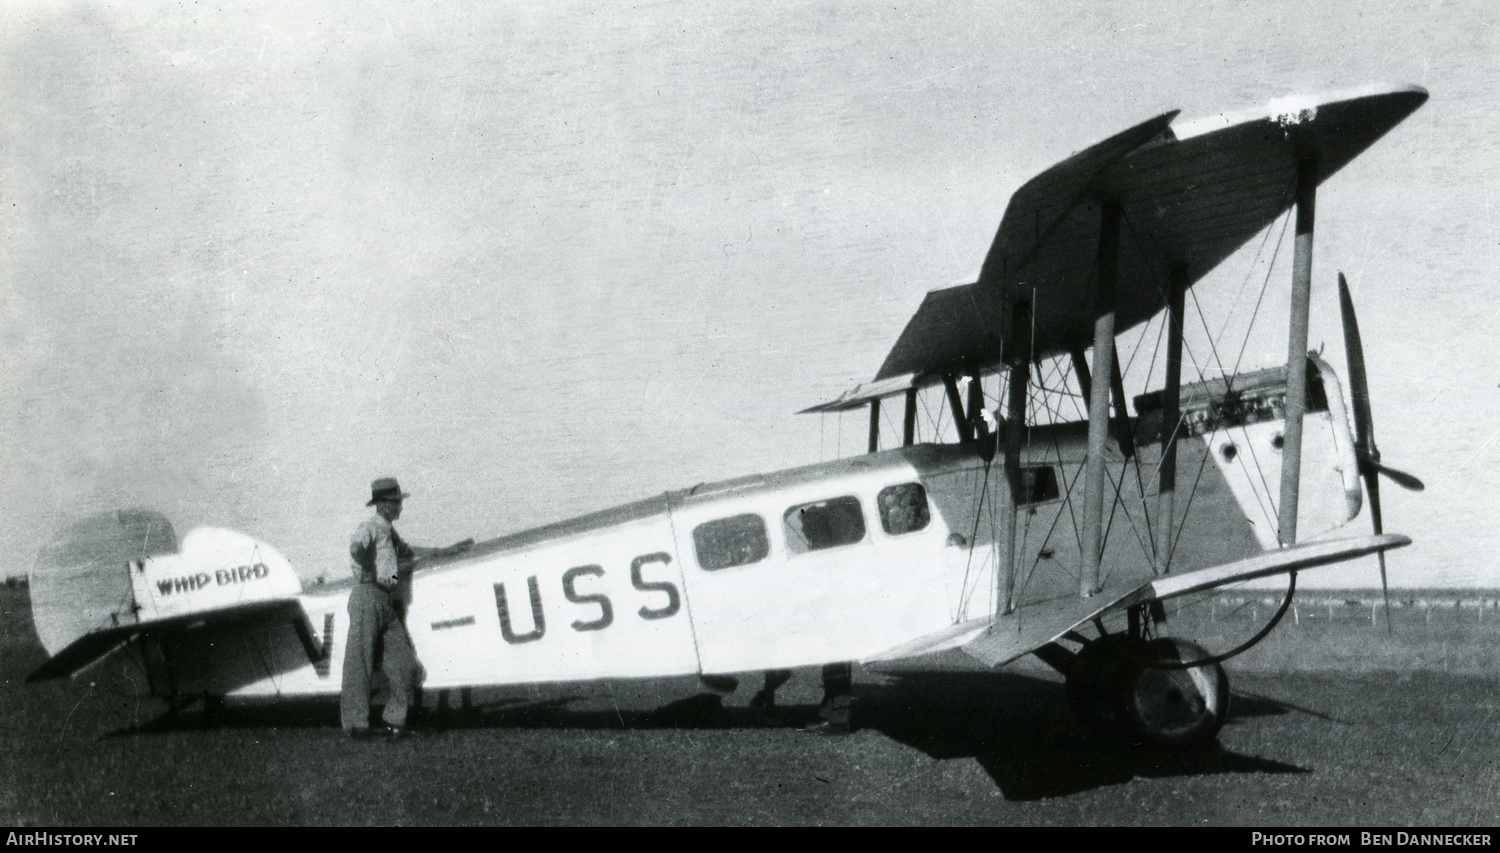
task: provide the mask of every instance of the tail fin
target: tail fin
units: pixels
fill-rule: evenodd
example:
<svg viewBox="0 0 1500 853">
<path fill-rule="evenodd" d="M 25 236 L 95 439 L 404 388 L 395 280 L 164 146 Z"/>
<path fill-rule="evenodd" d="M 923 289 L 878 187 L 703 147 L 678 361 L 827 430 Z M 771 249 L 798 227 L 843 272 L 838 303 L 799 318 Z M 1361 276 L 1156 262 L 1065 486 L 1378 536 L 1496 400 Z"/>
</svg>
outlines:
<svg viewBox="0 0 1500 853">
<path fill-rule="evenodd" d="M 241 533 L 217 528 L 197 528 L 188 533 L 177 552 L 131 560 L 128 566 L 134 606 L 140 621 L 144 622 L 260 601 L 288 598 L 301 594 L 301 584 L 289 562 L 271 547 Z"/>
<path fill-rule="evenodd" d="M 289 562 L 271 547 L 241 533 L 213 528 L 196 528 L 179 542 L 169 522 L 158 512 L 136 509 L 96 515 L 73 525 L 40 552 L 29 581 L 35 630 L 51 658 L 33 677 L 55 677 L 72 673 L 111 653 L 145 630 L 193 620 L 197 614 L 237 614 L 241 617 L 266 610 L 266 605 L 287 601 L 301 593 L 301 584 Z"/>
<path fill-rule="evenodd" d="M 41 549 L 28 581 L 35 629 L 44 648 L 52 656 L 84 634 L 138 621 L 132 606 L 131 580 L 127 568 L 128 562 L 164 557 L 178 552 L 178 540 L 170 523 L 162 514 L 142 508 L 102 513 L 72 524 Z"/>
</svg>

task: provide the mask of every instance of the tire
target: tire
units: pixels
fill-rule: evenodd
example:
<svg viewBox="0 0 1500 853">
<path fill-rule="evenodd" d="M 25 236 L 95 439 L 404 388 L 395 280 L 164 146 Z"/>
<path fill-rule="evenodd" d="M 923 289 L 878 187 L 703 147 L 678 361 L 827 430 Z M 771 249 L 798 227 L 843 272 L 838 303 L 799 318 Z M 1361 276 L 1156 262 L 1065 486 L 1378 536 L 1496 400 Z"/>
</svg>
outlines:
<svg viewBox="0 0 1500 853">
<path fill-rule="evenodd" d="M 1184 669 L 1166 669 L 1152 666 L 1157 661 L 1192 661 L 1207 658 L 1209 654 L 1196 644 L 1185 640 L 1163 638 L 1141 644 L 1125 678 L 1119 682 L 1118 705 L 1123 722 L 1140 741 L 1159 746 L 1183 749 L 1213 742 L 1227 715 L 1230 699 L 1228 679 L 1218 662 Z"/>
<path fill-rule="evenodd" d="M 1068 704 L 1074 715 L 1091 727 L 1104 732 L 1117 735 L 1128 733 L 1129 725 L 1121 700 L 1128 684 L 1137 677 L 1144 644 L 1123 635 L 1107 635 L 1087 643 L 1075 656 L 1066 675 L 1065 693 Z"/>
</svg>

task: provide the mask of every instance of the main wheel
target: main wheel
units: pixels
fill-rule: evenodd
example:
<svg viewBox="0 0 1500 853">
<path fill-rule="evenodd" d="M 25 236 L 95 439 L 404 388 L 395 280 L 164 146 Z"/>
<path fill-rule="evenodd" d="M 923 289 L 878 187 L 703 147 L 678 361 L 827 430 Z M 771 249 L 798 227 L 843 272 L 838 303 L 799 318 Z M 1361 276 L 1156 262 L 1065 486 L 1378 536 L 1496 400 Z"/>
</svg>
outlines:
<svg viewBox="0 0 1500 853">
<path fill-rule="evenodd" d="M 221 722 L 226 705 L 225 696 L 212 694 L 205 691 L 202 695 L 202 703 L 201 725 L 205 728 L 217 728 Z"/>
<path fill-rule="evenodd" d="M 1155 663 L 1203 660 L 1209 656 L 1200 646 L 1184 640 L 1163 638 L 1141 644 L 1126 677 L 1120 682 L 1119 707 L 1124 722 L 1143 741 L 1161 746 L 1186 747 L 1213 741 L 1227 716 L 1230 696 L 1227 677 L 1219 663 L 1183 668 L 1161 668 Z"/>
<path fill-rule="evenodd" d="M 1087 643 L 1074 657 L 1066 675 L 1065 694 L 1070 708 L 1076 716 L 1094 728 L 1113 734 L 1119 734 L 1128 729 L 1129 722 L 1124 713 L 1122 702 L 1127 686 L 1136 679 L 1145 643 L 1123 635 L 1105 635 Z"/>
</svg>

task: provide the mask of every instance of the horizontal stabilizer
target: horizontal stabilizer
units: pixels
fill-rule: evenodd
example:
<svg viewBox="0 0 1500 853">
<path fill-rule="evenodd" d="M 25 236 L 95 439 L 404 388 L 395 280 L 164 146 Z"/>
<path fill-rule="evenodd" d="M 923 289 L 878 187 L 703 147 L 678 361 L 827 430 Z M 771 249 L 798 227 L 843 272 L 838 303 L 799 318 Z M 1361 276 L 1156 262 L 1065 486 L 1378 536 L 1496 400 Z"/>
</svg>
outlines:
<svg viewBox="0 0 1500 853">
<path fill-rule="evenodd" d="M 1091 620 L 1141 604 L 1208 590 L 1234 583 L 1336 563 L 1411 544 L 1410 538 L 1392 533 L 1358 538 L 1330 540 L 1264 552 L 1246 559 L 1178 575 L 1161 576 L 1114 597 L 1102 595 L 1091 598 L 1066 597 L 1030 604 L 997 618 L 964 622 L 865 659 L 874 662 L 920 655 L 956 647 L 988 665 L 1000 667 L 1063 637 L 1069 632 Z"/>
<path fill-rule="evenodd" d="M 311 636 L 308 618 L 300 602 L 290 599 L 256 601 L 229 607 L 181 615 L 159 620 L 123 625 L 90 633 L 75 640 L 45 662 L 28 676 L 27 683 L 67 677 L 99 661 L 141 636 L 162 636 L 209 628 L 220 628 L 255 622 L 290 623 L 297 627 L 299 635 Z M 309 658 L 320 650 L 309 648 Z"/>
<path fill-rule="evenodd" d="M 158 512 L 136 509 L 98 514 L 69 527 L 41 550 L 30 576 L 32 619 L 39 639 L 61 674 L 68 674 L 107 654 L 111 636 L 124 643 L 136 627 L 174 625 L 210 614 L 240 612 L 247 604 L 281 602 L 301 593 L 301 583 L 289 562 L 271 546 L 236 531 L 197 527 L 179 541 L 167 520 Z"/>
<path fill-rule="evenodd" d="M 130 625 L 84 635 L 50 658 L 27 677 L 27 683 L 66 677 L 86 668 L 127 644 L 139 631 L 139 625 Z"/>
</svg>

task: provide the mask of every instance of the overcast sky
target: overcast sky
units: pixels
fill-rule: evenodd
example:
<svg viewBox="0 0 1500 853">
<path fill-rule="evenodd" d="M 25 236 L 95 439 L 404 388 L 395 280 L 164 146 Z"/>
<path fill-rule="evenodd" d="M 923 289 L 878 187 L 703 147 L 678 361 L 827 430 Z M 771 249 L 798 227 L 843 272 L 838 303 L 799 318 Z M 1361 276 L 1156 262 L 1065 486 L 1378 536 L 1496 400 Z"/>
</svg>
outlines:
<svg viewBox="0 0 1500 853">
<path fill-rule="evenodd" d="M 1350 275 L 1366 343 L 1379 443 L 1387 462 L 1424 478 L 1426 494 L 1385 489 L 1387 527 L 1419 542 L 1391 558 L 1395 584 L 1500 586 L 1497 322 L 1500 13 L 1489 3 L 854 3 L 403 3 L 7 3 L 0 7 L 0 227 L 0 548 L 6 575 L 23 573 L 57 524 L 98 509 L 146 505 L 166 511 L 181 532 L 203 524 L 246 530 L 282 550 L 305 576 L 345 572 L 343 550 L 375 476 L 396 475 L 411 493 L 402 529 L 424 544 L 487 537 L 708 480 L 817 461 L 835 454 L 839 421 L 791 414 L 870 378 L 926 290 L 974 279 L 1012 190 L 1070 153 L 1169 108 L 1190 118 L 1261 105 L 1276 97 L 1384 82 L 1424 85 L 1431 101 L 1319 192 L 1312 335 L 1342 368 L 1335 272 Z M 1252 271 L 1226 266 L 1196 289 L 1227 304 Z M 1284 331 L 1249 349 L 1255 367 L 1285 359 Z M 1373 584 L 1364 570 L 1309 574 L 1304 584 Z M 863 419 L 844 421 L 845 451 L 859 449 Z"/>
</svg>

